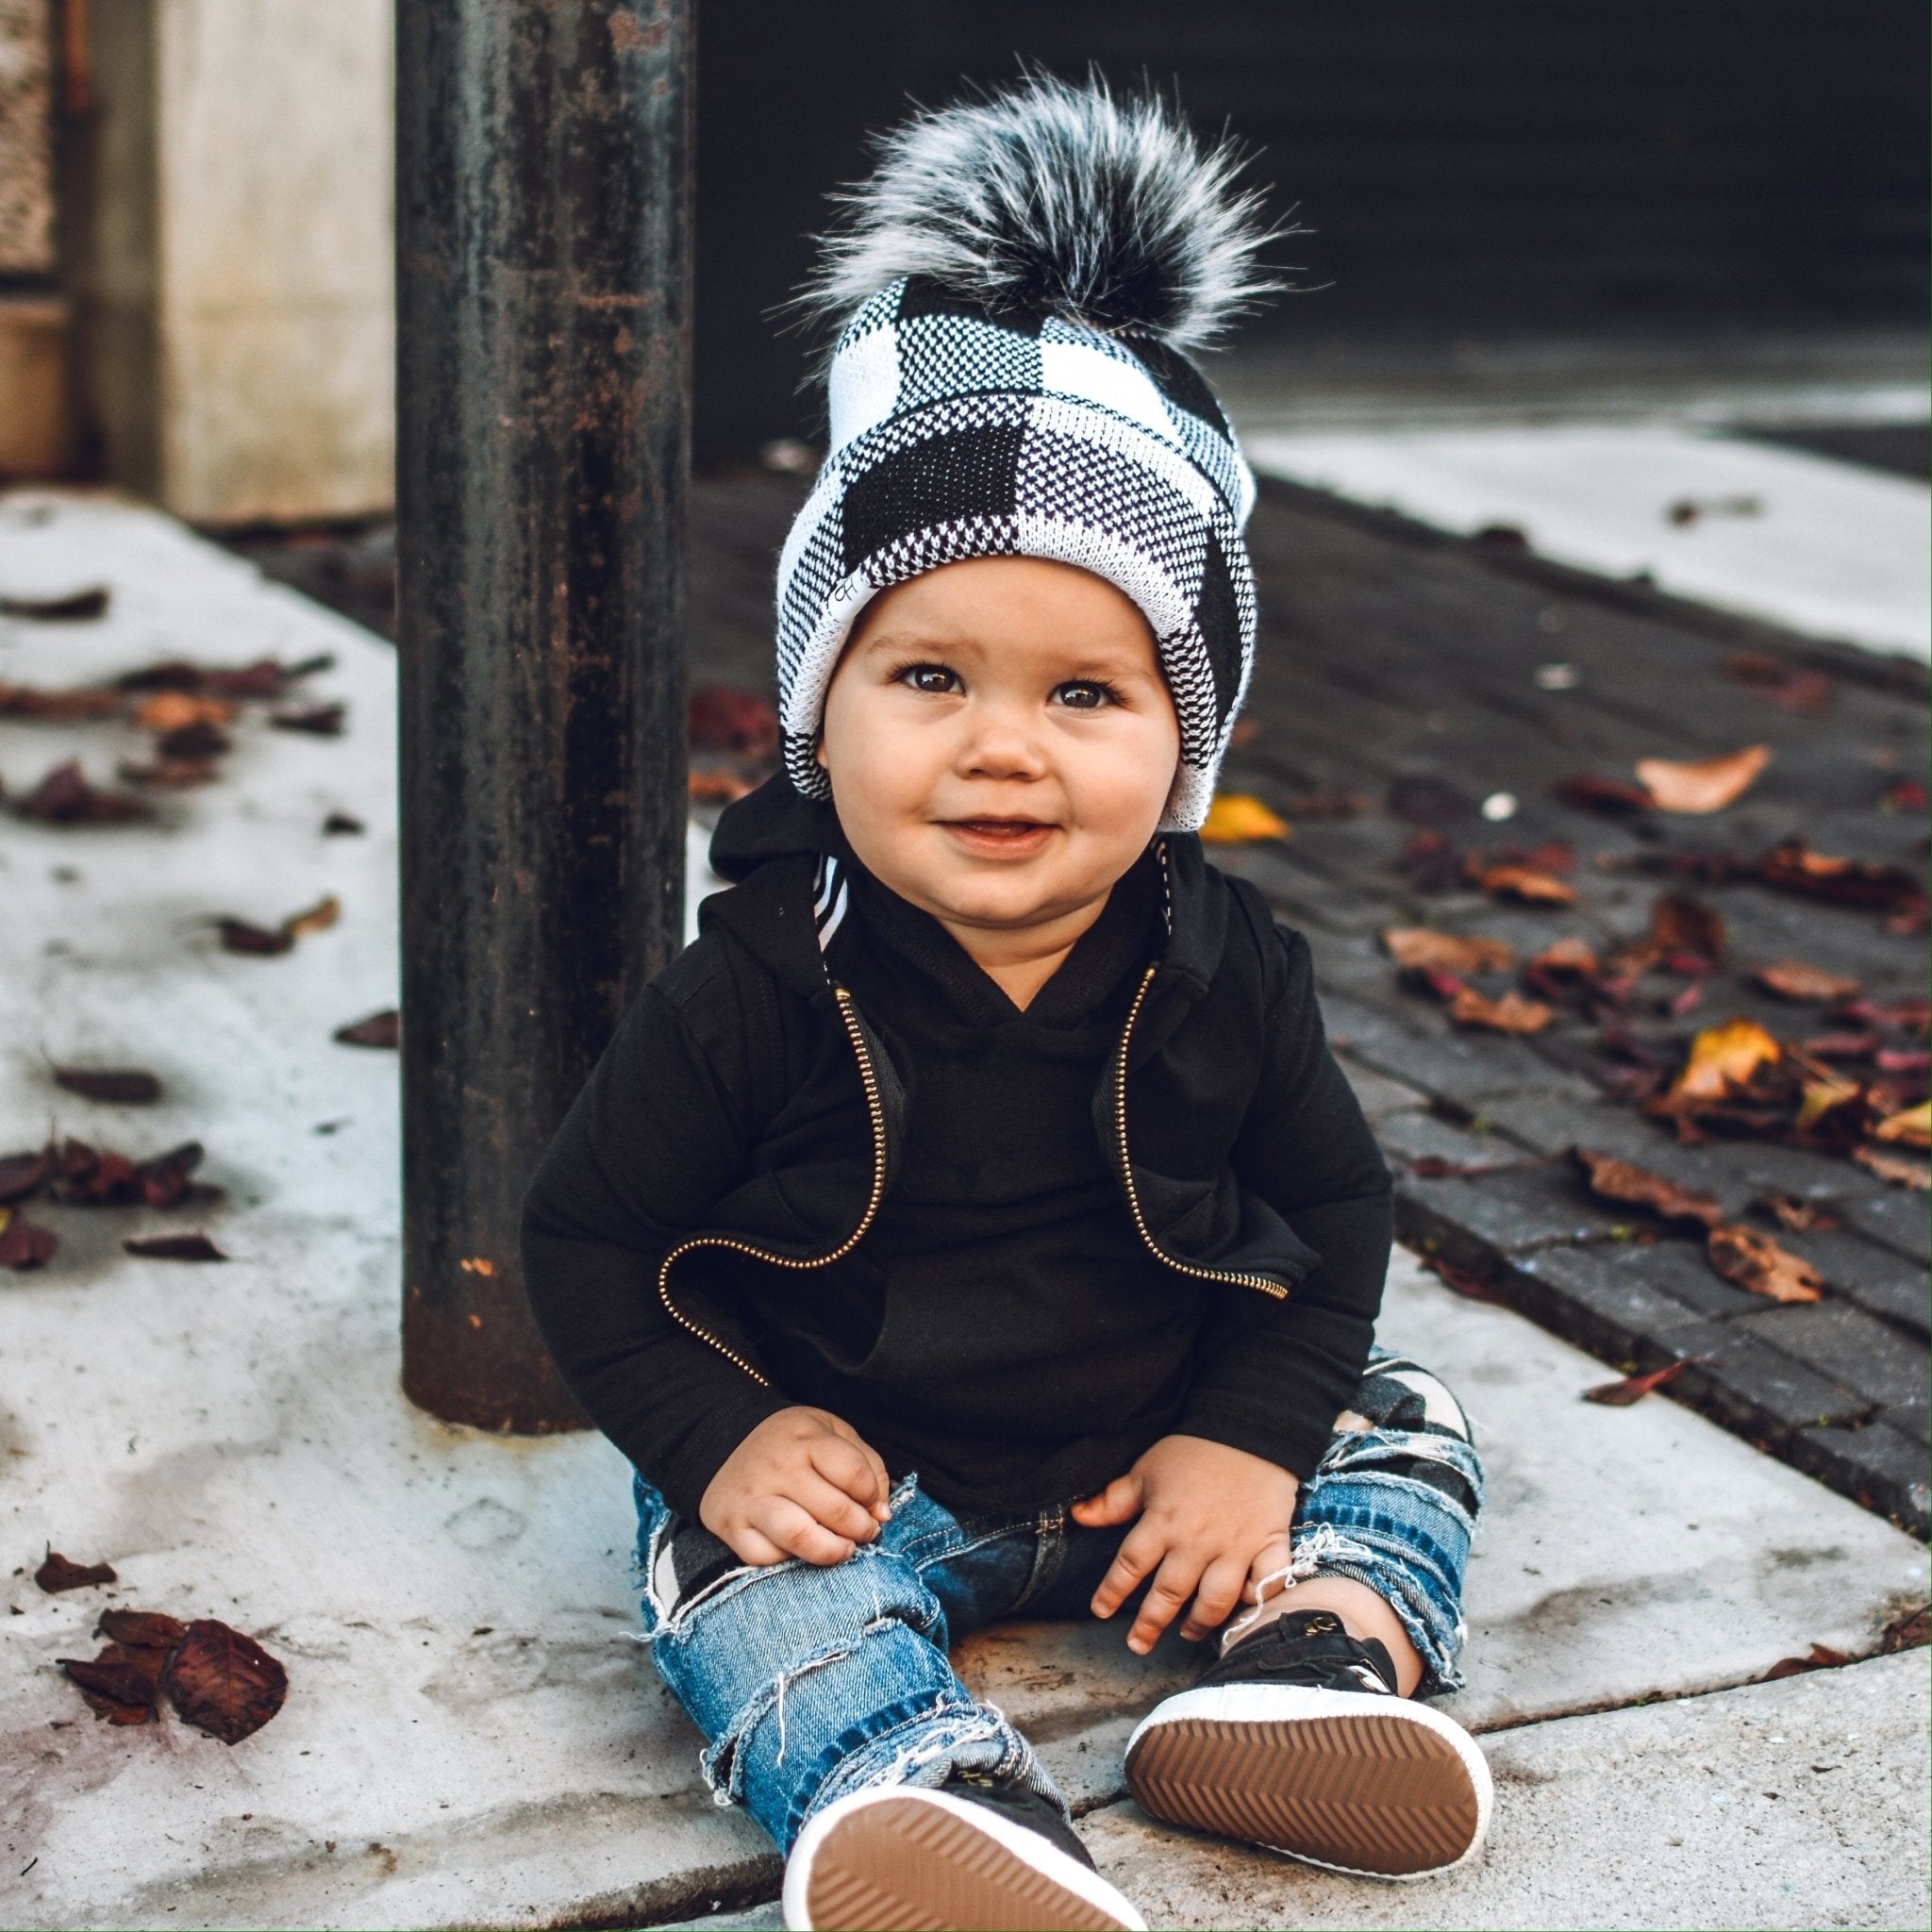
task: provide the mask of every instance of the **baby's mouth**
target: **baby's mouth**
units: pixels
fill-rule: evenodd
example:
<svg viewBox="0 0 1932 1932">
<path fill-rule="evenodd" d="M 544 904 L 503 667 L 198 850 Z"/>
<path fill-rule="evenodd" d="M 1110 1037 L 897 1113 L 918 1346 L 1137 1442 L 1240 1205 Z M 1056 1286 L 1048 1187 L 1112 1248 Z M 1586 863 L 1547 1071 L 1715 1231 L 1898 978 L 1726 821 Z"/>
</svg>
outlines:
<svg viewBox="0 0 1932 1932">
<path fill-rule="evenodd" d="M 970 846 L 975 846 L 982 852 L 1004 851 L 1015 853 L 1029 853 L 1038 847 L 1054 828 L 1049 823 L 1027 820 L 1003 819 L 963 819 L 940 823 Z"/>
</svg>

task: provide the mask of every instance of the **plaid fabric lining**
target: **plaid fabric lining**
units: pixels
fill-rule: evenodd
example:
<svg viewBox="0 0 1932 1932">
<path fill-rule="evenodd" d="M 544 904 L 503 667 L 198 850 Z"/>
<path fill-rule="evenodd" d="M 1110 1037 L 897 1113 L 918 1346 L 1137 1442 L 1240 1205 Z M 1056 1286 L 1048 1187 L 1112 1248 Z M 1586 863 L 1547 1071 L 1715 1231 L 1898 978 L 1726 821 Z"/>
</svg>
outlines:
<svg viewBox="0 0 1932 1932">
<path fill-rule="evenodd" d="M 830 798 L 829 779 L 811 755 L 829 679 L 854 619 L 875 592 L 948 561 L 1016 554 L 1074 563 L 1115 584 L 1147 615 L 1181 724 L 1181 766 L 1161 830 L 1196 830 L 1211 803 L 1216 772 L 1251 672 L 1256 625 L 1255 585 L 1241 533 L 1255 488 L 1224 414 L 1191 364 L 1151 344 L 1138 352 L 1097 331 L 1051 317 L 987 316 L 914 279 L 896 283 L 860 308 L 843 332 L 830 369 L 831 451 L 785 545 L 778 570 L 778 681 L 786 771 L 808 797 Z"/>
</svg>

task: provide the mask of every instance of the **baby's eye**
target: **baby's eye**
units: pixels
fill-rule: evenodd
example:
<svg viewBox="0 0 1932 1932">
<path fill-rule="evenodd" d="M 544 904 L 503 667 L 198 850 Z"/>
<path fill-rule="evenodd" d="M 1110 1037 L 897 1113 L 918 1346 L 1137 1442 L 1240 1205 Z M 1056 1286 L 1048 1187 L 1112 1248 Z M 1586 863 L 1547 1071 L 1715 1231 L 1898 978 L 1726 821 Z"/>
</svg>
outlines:
<svg viewBox="0 0 1932 1932">
<path fill-rule="evenodd" d="M 934 663 L 908 664 L 895 674 L 895 677 L 905 680 L 915 690 L 930 694 L 943 694 L 949 688 L 948 680 L 956 680 L 956 675 L 947 667 Z M 924 682 L 932 678 L 935 682 Z"/>
<path fill-rule="evenodd" d="M 1113 687 L 1104 682 L 1091 680 L 1069 681 L 1058 688 L 1060 692 L 1069 694 L 1069 708 L 1079 709 L 1097 709 L 1118 701 L 1118 693 Z"/>
</svg>

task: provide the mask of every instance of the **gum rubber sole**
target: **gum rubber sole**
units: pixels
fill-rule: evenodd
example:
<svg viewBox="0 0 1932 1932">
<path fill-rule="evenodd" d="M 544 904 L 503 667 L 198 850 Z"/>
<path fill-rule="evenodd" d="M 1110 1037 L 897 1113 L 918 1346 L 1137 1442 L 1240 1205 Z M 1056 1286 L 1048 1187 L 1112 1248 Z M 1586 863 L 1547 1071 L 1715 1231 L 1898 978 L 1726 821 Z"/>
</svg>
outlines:
<svg viewBox="0 0 1932 1932">
<path fill-rule="evenodd" d="M 891 1799 L 867 1806 L 838 1821 L 816 1847 L 805 1891 L 809 1925 L 853 1932 L 1119 1932 L 1125 1923 L 1033 1866 L 991 1833 L 946 1810 L 913 1799 Z"/>
<path fill-rule="evenodd" d="M 1208 1717 L 1180 1718 L 1146 1729 L 1131 1746 L 1124 1767 L 1129 1787 L 1143 1810 L 1164 1821 L 1257 1843 L 1318 1864 L 1354 1873 L 1394 1877 L 1415 1877 L 1454 1866 L 1471 1852 L 1485 1827 L 1484 1806 L 1470 1769 L 1451 1740 L 1414 1719 L 1380 1713 L 1276 1721 L 1239 1721 Z"/>
</svg>

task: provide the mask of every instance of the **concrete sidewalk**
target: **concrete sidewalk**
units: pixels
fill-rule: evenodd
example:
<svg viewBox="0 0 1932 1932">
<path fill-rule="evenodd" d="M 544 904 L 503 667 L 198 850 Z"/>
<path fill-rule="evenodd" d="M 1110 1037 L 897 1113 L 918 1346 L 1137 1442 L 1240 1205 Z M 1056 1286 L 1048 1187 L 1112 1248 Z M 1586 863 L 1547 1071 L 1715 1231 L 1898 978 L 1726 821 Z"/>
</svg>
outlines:
<svg viewBox="0 0 1932 1932">
<path fill-rule="evenodd" d="M 0 592 L 56 591 L 107 579 L 113 602 L 97 624 L 0 623 L 0 681 L 58 688 L 184 655 L 219 665 L 333 654 L 304 697 L 347 704 L 345 735 L 313 740 L 243 722 L 220 783 L 169 795 L 150 824 L 69 827 L 0 821 L 0 1153 L 66 1133 L 141 1157 L 198 1138 L 225 1199 L 200 1215 L 29 1207 L 63 1243 L 44 1271 L 1 1276 L 0 1426 L 13 1476 L 5 1506 L 13 1669 L 0 1696 L 1 1923 L 21 1926 L 435 1926 L 670 1924 L 773 1898 L 779 1863 L 756 1826 L 712 1806 L 694 1768 L 698 1740 L 635 1642 L 625 1466 L 599 1438 L 511 1442 L 430 1423 L 400 1397 L 394 1058 L 333 1043 L 332 1030 L 394 999 L 393 652 L 151 513 L 94 498 L 0 497 Z M 961 1673 L 1029 1731 L 1082 1813 L 1098 1858 L 1159 1924 L 1900 1925 L 1924 1923 L 1924 1653 L 1879 1657 L 1888 1626 L 1926 1598 L 1924 1546 L 1665 1399 L 1621 1410 L 1578 1402 L 1604 1367 L 1506 1310 L 1456 1299 L 1405 1257 L 1392 1279 L 1385 1336 L 1428 1358 L 1466 1397 L 1491 1464 L 1492 1512 L 1472 1573 L 1470 1684 L 1452 1707 L 1493 1740 L 1501 1796 L 1493 1852 L 1451 1887 L 1381 1888 L 1153 1827 L 1123 1795 L 1118 1752 L 1138 1715 L 1195 1667 L 1190 1645 L 1134 1659 L 1112 1626 L 1008 1624 L 960 1646 Z M 89 1653 L 92 1623 L 108 1602 L 233 1622 L 289 1664 L 287 1708 L 232 1749 L 177 1724 L 120 1730 L 92 1721 L 53 1659 Z M 0 779 L 18 797 L 57 759 L 78 753 L 96 780 L 142 746 L 119 725 L 0 722 Z M 274 959 L 221 952 L 207 921 L 225 912 L 270 924 L 331 891 L 341 920 Z M 145 1065 L 167 1089 L 153 1108 L 108 1108 L 55 1088 L 49 1063 Z M 128 1257 L 122 1237 L 200 1224 L 234 1259 L 200 1267 Z M 117 1587 L 44 1596 L 30 1576 L 46 1545 L 117 1568 Z M 1768 1668 L 1818 1643 L 1867 1662 L 1753 1689 Z M 361 835 L 325 837 L 330 812 L 359 818 Z"/>
</svg>

